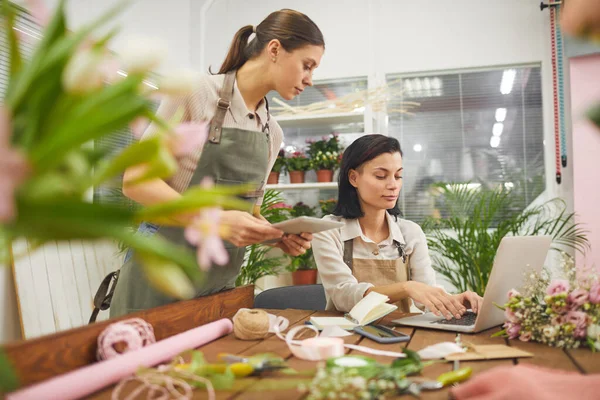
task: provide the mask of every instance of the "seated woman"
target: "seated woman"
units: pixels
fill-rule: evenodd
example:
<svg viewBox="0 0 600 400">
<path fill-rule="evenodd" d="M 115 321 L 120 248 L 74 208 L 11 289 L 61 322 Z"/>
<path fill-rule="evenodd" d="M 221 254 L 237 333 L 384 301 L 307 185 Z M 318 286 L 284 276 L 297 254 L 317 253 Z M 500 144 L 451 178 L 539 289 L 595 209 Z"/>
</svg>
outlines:
<svg viewBox="0 0 600 400">
<path fill-rule="evenodd" d="M 346 312 L 371 291 L 387 295 L 392 303 L 398 304 L 400 311 L 409 312 L 410 298 L 439 316 L 460 318 L 469 307 L 476 313 L 481 306 L 482 298 L 472 291 L 454 295 L 449 294 L 436 284 L 425 236 L 421 228 L 415 223 L 401 218 L 397 202 L 402 185 L 403 163 L 401 147 L 397 139 L 381 135 L 366 135 L 353 142 L 344 152 L 340 169 L 338 202 L 333 214 L 323 218 L 345 222 L 342 228 L 315 234 L 313 241 L 314 256 L 325 289 L 328 309 Z"/>
</svg>

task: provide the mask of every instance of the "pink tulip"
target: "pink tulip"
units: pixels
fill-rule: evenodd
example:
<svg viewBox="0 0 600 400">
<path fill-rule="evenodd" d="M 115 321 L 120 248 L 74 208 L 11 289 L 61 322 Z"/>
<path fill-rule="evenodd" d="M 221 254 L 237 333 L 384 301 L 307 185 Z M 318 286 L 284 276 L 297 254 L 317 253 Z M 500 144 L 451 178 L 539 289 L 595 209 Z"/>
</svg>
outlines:
<svg viewBox="0 0 600 400">
<path fill-rule="evenodd" d="M 504 324 L 505 329 L 509 339 L 515 339 L 520 336 L 521 325 L 519 324 L 515 324 L 508 322 Z"/>
<path fill-rule="evenodd" d="M 189 243 L 197 247 L 197 260 L 200 267 L 203 271 L 209 270 L 213 263 L 217 265 L 225 265 L 229 260 L 228 254 L 219 235 L 219 225 L 221 209 L 216 208 L 209 208 L 201 211 L 200 216 L 194 219 L 192 223 L 185 229 L 184 236 Z"/>
<path fill-rule="evenodd" d="M 25 0 L 25 6 L 34 19 L 43 27 L 47 26 L 51 18 L 50 12 L 43 0 Z"/>
<path fill-rule="evenodd" d="M 174 155 L 179 156 L 190 154 L 201 148 L 204 144 L 208 135 L 209 123 L 205 122 L 184 122 L 175 127 L 174 131 L 175 135 L 171 139 L 170 146 Z"/>
<path fill-rule="evenodd" d="M 12 148 L 10 141 L 12 129 L 9 111 L 6 107 L 0 106 L 0 223 L 7 223 L 12 221 L 16 216 L 15 193 L 20 184 L 26 179 L 29 174 L 30 168 L 26 158 L 17 150 Z"/>
<path fill-rule="evenodd" d="M 593 304 L 600 304 L 600 283 L 595 283 L 591 288 L 588 295 L 589 301 Z"/>
<path fill-rule="evenodd" d="M 209 270 L 212 264 L 221 265 L 225 265 L 229 260 L 229 255 L 225 249 L 219 233 L 221 210 L 217 208 L 206 208 L 201 211 L 199 217 L 195 218 L 189 226 L 185 228 L 184 235 L 187 241 L 191 244 L 197 246 L 197 261 L 201 269 L 205 271 Z M 213 187 L 215 183 L 211 177 L 206 177 L 201 181 L 200 186 L 205 189 L 209 189 Z"/>
<path fill-rule="evenodd" d="M 512 289 L 508 292 L 507 296 L 510 300 L 513 297 L 522 295 L 517 291 L 518 290 Z"/>
<path fill-rule="evenodd" d="M 566 294 L 569 290 L 569 282 L 565 280 L 553 280 L 547 289 L 547 295 L 554 296 L 552 295 L 562 294 Z"/>
<path fill-rule="evenodd" d="M 509 322 L 515 324 L 513 323 L 518 323 L 520 322 L 519 318 L 517 318 L 513 311 L 512 311 L 507 307 L 504 312 L 505 319 Z"/>
</svg>

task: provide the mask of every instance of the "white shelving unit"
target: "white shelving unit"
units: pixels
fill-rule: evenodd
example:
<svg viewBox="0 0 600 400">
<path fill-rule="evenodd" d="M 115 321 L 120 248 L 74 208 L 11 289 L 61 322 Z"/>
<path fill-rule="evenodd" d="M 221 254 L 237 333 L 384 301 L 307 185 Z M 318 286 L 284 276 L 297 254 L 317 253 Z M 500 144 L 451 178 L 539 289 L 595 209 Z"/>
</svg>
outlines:
<svg viewBox="0 0 600 400">
<path fill-rule="evenodd" d="M 302 127 L 323 126 L 347 123 L 353 123 L 364 122 L 364 112 L 337 113 L 310 115 L 288 116 L 277 117 L 277 121 L 282 128 L 295 128 Z"/>
<path fill-rule="evenodd" d="M 301 190 L 318 189 L 323 190 L 327 189 L 336 190 L 338 186 L 337 182 L 317 183 L 319 182 L 309 182 L 311 183 L 291 184 L 272 184 L 266 185 L 266 189 L 271 189 L 280 191 L 293 190 Z"/>
</svg>

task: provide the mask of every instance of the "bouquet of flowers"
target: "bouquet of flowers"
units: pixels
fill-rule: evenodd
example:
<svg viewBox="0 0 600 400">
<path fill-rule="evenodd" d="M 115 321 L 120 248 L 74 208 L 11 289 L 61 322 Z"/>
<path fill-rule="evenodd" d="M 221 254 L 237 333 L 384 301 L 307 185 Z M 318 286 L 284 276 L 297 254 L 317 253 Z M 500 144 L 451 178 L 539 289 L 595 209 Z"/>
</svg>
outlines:
<svg viewBox="0 0 600 400">
<path fill-rule="evenodd" d="M 287 171 L 306 171 L 310 169 L 310 161 L 303 152 L 295 151 L 290 157 L 286 158 L 285 162 L 285 166 Z"/>
<path fill-rule="evenodd" d="M 566 255 L 563 264 L 571 268 L 566 279 L 550 279 L 547 273 L 538 274 L 534 273 L 529 274 L 523 293 L 513 289 L 508 294 L 508 301 L 502 308 L 505 313 L 506 322 L 503 330 L 495 335 L 526 341 L 534 341 L 562 348 L 575 348 L 586 345 L 595 350 L 600 350 L 600 283 L 595 276 L 588 276 L 584 279 L 577 279 L 571 256 Z"/>
</svg>

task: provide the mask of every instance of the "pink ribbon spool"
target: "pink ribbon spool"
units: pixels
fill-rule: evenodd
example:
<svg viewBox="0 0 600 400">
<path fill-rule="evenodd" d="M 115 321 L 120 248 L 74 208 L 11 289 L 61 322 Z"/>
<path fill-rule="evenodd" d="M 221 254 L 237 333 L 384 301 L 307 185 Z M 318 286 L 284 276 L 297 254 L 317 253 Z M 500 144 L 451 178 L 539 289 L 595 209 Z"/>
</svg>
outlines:
<svg viewBox="0 0 600 400">
<path fill-rule="evenodd" d="M 140 318 L 130 319 L 114 323 L 105 328 L 98 337 L 97 344 L 97 360 L 105 360 L 113 358 L 127 352 L 137 350 L 143 347 L 156 342 L 155 336 L 152 326 L 147 322 Z M 118 351 L 116 347 L 120 343 L 126 346 L 123 351 Z"/>
<path fill-rule="evenodd" d="M 332 357 L 338 357 L 344 355 L 345 351 L 344 347 L 345 343 L 343 339 L 336 337 L 319 337 L 319 332 L 314 326 L 308 325 L 301 325 L 293 328 L 286 334 L 285 338 L 277 331 L 277 336 L 285 340 L 290 350 L 294 356 L 304 360 L 315 361 L 325 360 Z M 316 334 L 315 337 L 303 340 L 293 340 L 296 334 L 305 329 L 313 330 Z"/>
</svg>

